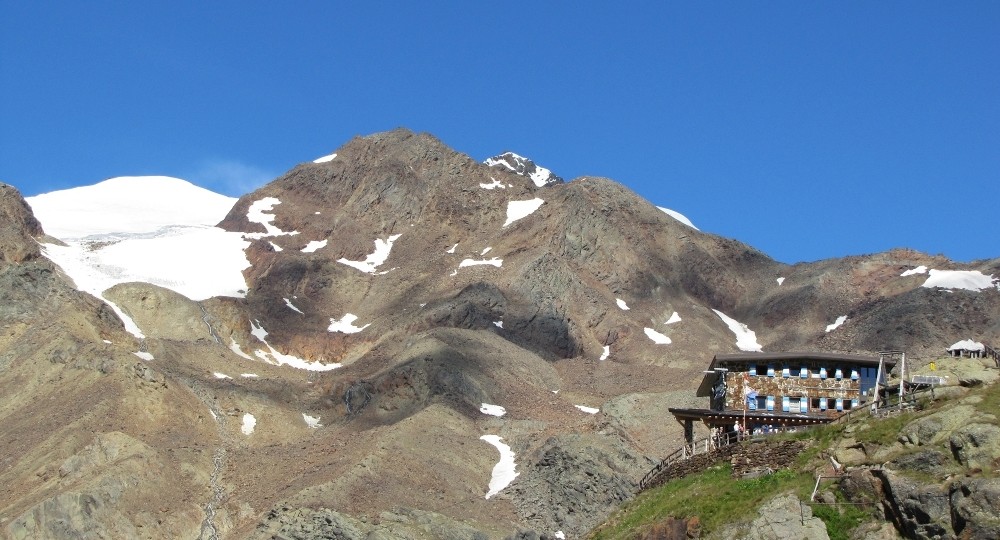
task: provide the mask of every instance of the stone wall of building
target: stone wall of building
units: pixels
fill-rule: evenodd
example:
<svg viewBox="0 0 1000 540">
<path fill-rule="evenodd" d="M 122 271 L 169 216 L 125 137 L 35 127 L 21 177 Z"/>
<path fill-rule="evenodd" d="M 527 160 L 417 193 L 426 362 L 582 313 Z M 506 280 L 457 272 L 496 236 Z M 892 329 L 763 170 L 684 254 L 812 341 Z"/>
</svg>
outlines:
<svg viewBox="0 0 1000 540">
<path fill-rule="evenodd" d="M 782 412 L 782 397 L 787 396 L 794 398 L 808 398 L 807 407 L 811 415 L 822 412 L 813 401 L 817 398 L 826 398 L 830 400 L 843 399 L 845 410 L 849 409 L 851 400 L 860 399 L 860 381 L 850 379 L 849 369 L 840 380 L 832 376 L 833 370 L 829 371 L 830 376 L 824 379 L 812 375 L 817 372 L 810 369 L 808 378 L 801 378 L 798 369 L 792 369 L 789 377 L 783 377 L 779 368 L 773 377 L 760 374 L 756 376 L 744 375 L 745 372 L 726 372 L 726 393 L 725 408 L 731 410 L 743 410 L 746 393 L 754 390 L 758 396 L 774 396 L 775 400 L 774 412 Z M 830 401 L 827 408 L 828 415 L 837 416 L 835 401 Z"/>
</svg>

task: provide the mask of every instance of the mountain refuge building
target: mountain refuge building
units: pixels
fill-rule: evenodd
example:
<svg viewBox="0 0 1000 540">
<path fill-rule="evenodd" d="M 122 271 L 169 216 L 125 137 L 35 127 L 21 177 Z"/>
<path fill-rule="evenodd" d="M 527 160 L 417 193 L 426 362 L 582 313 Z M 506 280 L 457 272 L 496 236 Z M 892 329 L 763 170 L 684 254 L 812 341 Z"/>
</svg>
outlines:
<svg viewBox="0 0 1000 540">
<path fill-rule="evenodd" d="M 879 384 L 885 384 L 886 374 L 895 364 L 894 357 L 818 352 L 796 352 L 768 353 L 750 352 L 716 355 L 708 367 L 697 390 L 697 396 L 708 398 L 710 407 L 704 409 L 672 408 L 668 409 L 684 427 L 685 442 L 693 443 L 695 422 L 702 422 L 714 433 L 763 433 L 803 426 L 827 423 L 877 397 Z"/>
</svg>

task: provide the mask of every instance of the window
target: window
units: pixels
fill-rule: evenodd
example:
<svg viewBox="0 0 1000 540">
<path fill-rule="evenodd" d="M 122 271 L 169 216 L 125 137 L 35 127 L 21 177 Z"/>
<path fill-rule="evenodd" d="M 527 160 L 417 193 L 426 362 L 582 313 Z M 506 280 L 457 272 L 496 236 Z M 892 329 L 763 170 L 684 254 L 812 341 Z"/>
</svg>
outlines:
<svg viewBox="0 0 1000 540">
<path fill-rule="evenodd" d="M 820 409 L 820 398 L 812 398 L 811 403 L 812 401 L 811 405 L 813 409 Z"/>
<path fill-rule="evenodd" d="M 844 399 L 843 410 L 850 410 L 854 404 L 853 400 L 845 400 Z"/>
<path fill-rule="evenodd" d="M 809 371 L 807 367 L 803 366 L 800 369 L 799 377 L 804 379 L 809 377 Z"/>
<path fill-rule="evenodd" d="M 860 377 L 860 391 L 862 394 L 866 394 L 872 389 L 876 387 L 879 381 L 876 380 L 878 376 L 878 367 L 862 367 L 859 369 Z"/>
<path fill-rule="evenodd" d="M 748 367 L 748 371 L 750 376 L 757 376 L 757 371 L 756 364 L 749 364 Z"/>
<path fill-rule="evenodd" d="M 756 410 L 773 410 L 773 399 L 771 399 L 769 407 L 768 403 L 768 396 L 758 396 L 756 402 Z"/>
</svg>

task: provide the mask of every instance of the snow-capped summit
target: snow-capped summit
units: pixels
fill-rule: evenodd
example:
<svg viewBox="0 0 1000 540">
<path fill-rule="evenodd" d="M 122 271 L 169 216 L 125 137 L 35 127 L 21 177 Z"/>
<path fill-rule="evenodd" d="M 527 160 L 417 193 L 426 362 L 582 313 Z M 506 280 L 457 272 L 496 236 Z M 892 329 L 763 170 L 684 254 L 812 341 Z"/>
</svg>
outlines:
<svg viewBox="0 0 1000 540">
<path fill-rule="evenodd" d="M 76 238 L 113 233 L 138 233 L 153 232 L 168 226 L 214 225 L 222 219 L 237 200 L 205 189 L 178 178 L 160 176 L 114 177 L 93 185 L 52 192 L 25 198 L 48 234 L 61 239 Z"/>
<path fill-rule="evenodd" d="M 539 166 L 529 159 L 512 152 L 506 152 L 499 155 L 487 159 L 483 162 L 490 167 L 503 166 L 519 175 L 529 177 L 537 187 L 542 187 L 564 182 L 563 179 L 553 174 L 549 169 Z"/>
<path fill-rule="evenodd" d="M 43 243 L 43 253 L 71 277 L 79 289 L 102 299 L 105 290 L 118 283 L 145 282 L 168 288 L 195 300 L 218 296 L 242 297 L 247 286 L 241 271 L 250 265 L 243 251 L 250 243 L 238 233 L 227 232 L 214 225 L 223 219 L 237 199 L 224 196 L 177 178 L 158 176 L 113 178 L 93 185 L 53 192 L 25 198 L 47 234 L 65 241 L 61 244 Z"/>
</svg>

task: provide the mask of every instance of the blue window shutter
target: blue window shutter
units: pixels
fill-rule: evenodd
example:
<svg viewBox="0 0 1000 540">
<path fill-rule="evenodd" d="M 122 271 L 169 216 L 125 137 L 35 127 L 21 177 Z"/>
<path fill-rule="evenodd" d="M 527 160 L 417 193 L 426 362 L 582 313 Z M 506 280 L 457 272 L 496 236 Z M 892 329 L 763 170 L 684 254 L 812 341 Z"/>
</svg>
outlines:
<svg viewBox="0 0 1000 540">
<path fill-rule="evenodd" d="M 852 369 L 851 372 L 851 380 L 858 380 L 859 376 L 858 372 L 856 369 Z"/>
<path fill-rule="evenodd" d="M 820 370 L 820 378 L 822 379 L 826 379 L 827 377 L 827 370 L 825 367 L 821 367 Z"/>
<path fill-rule="evenodd" d="M 819 402 L 820 406 L 820 410 L 823 411 L 827 410 L 827 405 L 828 399 L 824 397 L 820 398 Z"/>
<path fill-rule="evenodd" d="M 775 375 L 775 371 L 773 366 L 768 364 L 767 369 L 767 376 L 770 377 L 774 377 Z"/>
<path fill-rule="evenodd" d="M 800 398 L 800 408 L 799 412 L 803 413 L 807 413 L 808 411 L 808 398 L 806 397 L 802 397 L 804 398 Z"/>
<path fill-rule="evenodd" d="M 800 369 L 800 378 L 804 379 L 809 377 L 809 371 L 806 366 L 802 366 Z"/>
<path fill-rule="evenodd" d="M 835 371 L 835 378 L 839 380 L 843 378 L 843 374 L 842 369 L 838 368 Z"/>
<path fill-rule="evenodd" d="M 774 410 L 775 402 L 775 397 L 773 396 L 767 396 L 766 401 L 766 407 L 767 411 L 772 411 Z"/>
<path fill-rule="evenodd" d="M 787 365 L 782 368 L 782 377 L 785 378 L 789 378 L 790 376 L 790 369 Z"/>
<path fill-rule="evenodd" d="M 839 411 L 843 411 L 843 399 L 841 398 L 836 398 L 835 405 L 836 403 L 836 410 Z"/>
<path fill-rule="evenodd" d="M 782 409 L 785 413 L 790 411 L 790 397 L 788 396 L 783 396 L 782 399 Z"/>
<path fill-rule="evenodd" d="M 748 369 L 750 377 L 751 376 L 755 376 L 757 375 L 757 371 L 756 364 L 749 364 Z"/>
</svg>

